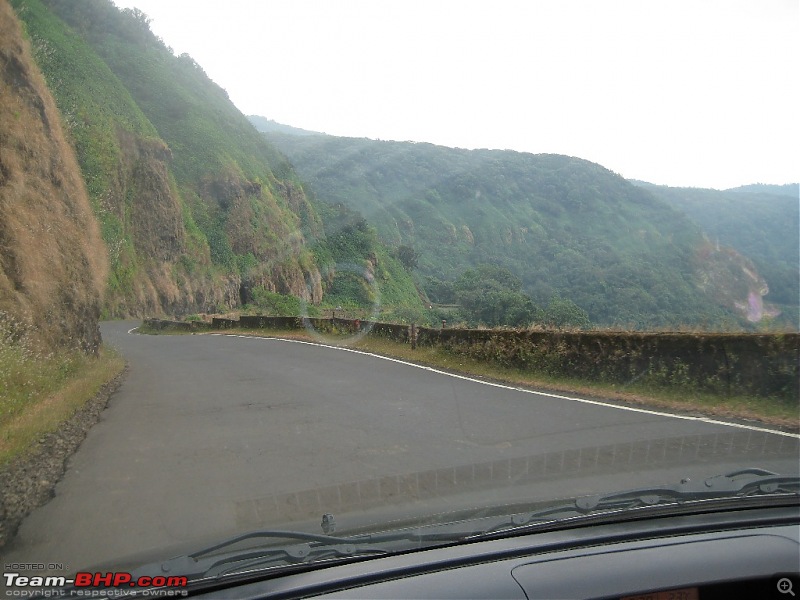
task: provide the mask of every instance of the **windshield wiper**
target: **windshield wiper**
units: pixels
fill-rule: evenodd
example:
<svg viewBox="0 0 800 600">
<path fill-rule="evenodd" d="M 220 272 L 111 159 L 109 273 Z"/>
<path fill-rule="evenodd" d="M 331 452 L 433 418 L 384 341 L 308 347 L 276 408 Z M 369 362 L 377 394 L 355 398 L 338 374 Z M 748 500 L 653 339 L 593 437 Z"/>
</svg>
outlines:
<svg viewBox="0 0 800 600">
<path fill-rule="evenodd" d="M 661 505 L 674 505 L 707 500 L 783 495 L 800 496 L 800 476 L 781 475 L 758 468 L 750 468 L 697 481 L 686 479 L 675 485 L 646 487 L 632 490 L 580 497 L 568 503 L 549 507 L 539 511 L 511 515 L 505 522 L 469 537 L 474 539 L 498 532 L 511 530 L 520 532 L 561 519 L 573 519 L 600 513 L 616 512 Z"/>
<path fill-rule="evenodd" d="M 671 506 L 702 500 L 784 495 L 795 496 L 800 495 L 800 477 L 781 475 L 760 469 L 746 469 L 697 481 L 685 479 L 673 486 L 656 486 L 606 494 L 575 498 L 569 502 L 531 512 L 462 518 L 453 522 L 428 525 L 379 533 L 347 536 L 323 535 L 291 530 L 259 530 L 233 537 L 191 553 L 140 567 L 133 572 L 134 577 L 154 574 L 188 577 L 190 584 L 206 585 L 238 574 L 250 576 L 255 572 L 271 572 L 273 567 L 280 567 L 280 573 L 289 568 L 304 568 L 326 562 L 379 556 L 438 544 L 457 543 L 548 528 L 565 521 L 570 522 L 605 513 L 617 514 L 642 507 Z M 266 544 L 267 540 L 283 540 L 294 542 L 287 545 Z M 254 547 L 235 548 L 250 540 L 258 542 Z M 333 519 L 332 515 L 324 515 L 323 527 Z"/>
<path fill-rule="evenodd" d="M 260 530 L 237 536 L 189 554 L 168 560 L 160 564 L 161 572 L 196 577 L 219 577 L 232 573 L 271 566 L 300 564 L 336 559 L 389 554 L 399 549 L 398 542 L 402 542 L 402 549 L 408 549 L 408 543 L 421 547 L 432 544 L 464 541 L 501 531 L 597 513 L 718 498 L 781 494 L 799 494 L 800 478 L 776 474 L 762 469 L 746 469 L 698 481 L 684 480 L 674 486 L 657 486 L 577 498 L 568 503 L 549 507 L 535 512 L 521 513 L 490 519 L 491 525 L 476 532 L 474 523 L 468 519 L 458 523 L 382 533 L 342 537 L 283 530 Z M 264 546 L 223 553 L 219 552 L 247 541 L 260 539 L 290 540 L 301 543 L 282 546 Z"/>
<path fill-rule="evenodd" d="M 781 475 L 761 469 L 751 468 L 711 477 L 701 481 L 686 479 L 674 486 L 658 486 L 622 492 L 578 498 L 575 502 L 575 506 L 581 513 L 610 508 L 626 508 L 684 501 L 777 494 L 797 494 L 800 490 L 800 477 Z"/>
<path fill-rule="evenodd" d="M 288 566 L 300 564 L 317 563 L 328 560 L 384 555 L 408 548 L 408 542 L 420 547 L 436 543 L 459 541 L 465 537 L 465 531 L 448 533 L 436 532 L 424 532 L 418 529 L 407 529 L 394 532 L 341 537 L 286 530 L 259 530 L 233 537 L 199 550 L 158 563 L 158 568 L 162 574 L 185 576 L 191 580 L 201 578 L 218 578 L 235 573 L 274 566 Z M 220 552 L 250 540 L 281 540 L 301 542 L 283 546 L 265 545 L 226 552 Z M 133 576 L 151 574 L 155 565 L 150 564 L 136 569 Z M 397 542 L 403 542 L 399 548 Z"/>
</svg>

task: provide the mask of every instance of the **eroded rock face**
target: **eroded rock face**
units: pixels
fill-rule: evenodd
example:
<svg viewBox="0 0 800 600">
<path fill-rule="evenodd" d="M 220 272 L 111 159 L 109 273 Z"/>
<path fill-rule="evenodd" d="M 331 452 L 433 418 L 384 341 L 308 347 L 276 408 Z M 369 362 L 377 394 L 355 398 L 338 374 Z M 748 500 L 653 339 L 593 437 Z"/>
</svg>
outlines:
<svg viewBox="0 0 800 600">
<path fill-rule="evenodd" d="M 168 168 L 171 152 L 161 140 L 147 140 L 120 130 L 118 134 L 122 141 L 123 159 L 120 169 L 122 185 L 120 204 L 123 210 L 126 199 L 131 205 L 130 218 L 131 233 L 138 252 L 159 262 L 175 261 L 185 250 L 185 234 L 179 200 L 170 185 Z"/>
<path fill-rule="evenodd" d="M 758 323 L 766 317 L 774 317 L 780 315 L 780 310 L 775 306 L 765 301 L 764 297 L 770 292 L 765 280 L 757 271 L 752 261 L 732 248 L 716 246 L 706 241 L 696 252 L 695 261 L 695 284 L 710 298 L 720 305 L 733 309 L 744 318 L 753 323 Z"/>
<path fill-rule="evenodd" d="M 305 214 L 313 224 L 313 212 L 302 190 L 287 183 L 276 181 L 273 186 L 264 186 L 227 176 L 222 181 L 206 185 L 205 192 L 223 194 L 208 200 L 226 208 L 226 232 L 232 251 L 241 256 L 252 256 L 256 264 L 247 269 L 243 276 L 242 284 L 246 290 L 262 286 L 268 291 L 295 296 L 316 304 L 322 300 L 322 286 L 319 271 L 310 258 L 299 222 Z M 282 208 L 282 204 L 288 206 L 292 211 Z"/>
<path fill-rule="evenodd" d="M 119 225 L 119 233 L 109 237 L 109 254 L 113 269 L 106 302 L 108 314 L 116 317 L 139 316 L 191 309 L 194 303 L 193 292 L 212 283 L 191 282 L 176 276 L 175 267 L 182 255 L 187 253 L 186 235 L 180 201 L 170 180 L 169 167 L 171 152 L 162 140 L 145 138 L 120 129 L 116 132 L 120 150 L 119 163 L 99 210 L 111 212 Z M 193 261 L 211 263 L 206 255 L 205 260 L 192 256 Z"/>
<path fill-rule="evenodd" d="M 213 312 L 235 308 L 243 301 L 241 290 L 261 286 L 271 291 L 298 296 L 315 303 L 321 300 L 322 290 L 317 269 L 312 266 L 304 268 L 302 258 L 307 251 L 302 233 L 291 227 L 268 191 L 256 182 L 250 182 L 229 174 L 210 177 L 200 186 L 201 200 L 225 213 L 227 235 L 233 252 L 242 255 L 251 254 L 258 263 L 243 274 L 215 274 L 206 245 L 189 243 L 179 194 L 170 178 L 171 151 L 161 140 L 144 138 L 122 130 L 116 132 L 120 143 L 121 158 L 114 183 L 105 200 L 104 210 L 112 211 L 123 226 L 129 243 L 112 244 L 109 250 L 116 273 L 131 273 L 130 279 L 110 287 L 106 306 L 112 316 L 180 315 L 197 312 Z"/>
<path fill-rule="evenodd" d="M 106 249 L 92 211 L 74 152 L 65 139 L 58 111 L 41 74 L 33 61 L 27 42 L 23 39 L 17 19 L 6 0 L 0 0 L 0 310 L 33 328 L 40 343 L 65 347 L 77 347 L 87 352 L 96 352 L 100 342 L 99 319 L 107 270 Z"/>
</svg>

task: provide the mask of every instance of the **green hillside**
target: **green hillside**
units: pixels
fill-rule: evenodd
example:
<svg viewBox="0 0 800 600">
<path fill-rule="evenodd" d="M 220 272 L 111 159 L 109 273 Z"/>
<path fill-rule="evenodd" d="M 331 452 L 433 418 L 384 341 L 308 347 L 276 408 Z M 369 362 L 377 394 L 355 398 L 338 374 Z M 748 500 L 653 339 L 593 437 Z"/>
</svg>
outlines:
<svg viewBox="0 0 800 600">
<path fill-rule="evenodd" d="M 261 136 L 230 101 L 226 92 L 208 78 L 202 69 L 189 55 L 176 56 L 150 31 L 148 18 L 138 10 L 119 10 L 108 0 L 11 0 L 16 12 L 25 26 L 37 60 L 51 88 L 78 155 L 79 162 L 109 250 L 111 264 L 105 314 L 115 316 L 227 310 L 250 300 L 249 291 L 256 289 L 298 297 L 313 303 L 322 303 L 326 287 L 334 282 L 321 277 L 316 257 L 325 255 L 327 231 L 296 174 L 283 156 Z M 417 308 L 422 306 L 410 279 L 400 277 L 404 291 L 398 297 L 416 297 Z M 374 249 L 359 258 L 364 264 L 382 252 Z M 384 251 L 386 268 L 397 271 L 390 256 Z"/>
<path fill-rule="evenodd" d="M 377 229 L 383 240 L 393 247 L 412 246 L 418 257 L 418 274 L 434 302 L 443 282 L 454 282 L 465 270 L 489 263 L 505 268 L 522 281 L 522 289 L 541 307 L 558 298 L 572 300 L 596 324 L 643 328 L 686 326 L 709 327 L 748 327 L 728 297 L 721 303 L 705 290 L 698 264 L 705 241 L 699 227 L 679 211 L 599 165 L 572 157 L 483 150 L 468 151 L 418 143 L 377 141 L 327 136 L 299 136 L 271 132 L 264 135 L 286 154 L 317 196 L 330 204 L 345 204 L 361 212 Z M 715 281 L 748 298 L 742 274 L 726 268 Z"/>
<path fill-rule="evenodd" d="M 797 195 L 797 185 L 774 186 L 756 185 L 722 191 L 692 188 L 674 188 L 647 184 L 647 189 L 671 205 L 690 216 L 708 235 L 711 242 L 732 247 L 749 258 L 768 285 L 769 292 L 764 299 L 780 306 L 796 326 L 800 296 L 800 202 Z"/>
</svg>

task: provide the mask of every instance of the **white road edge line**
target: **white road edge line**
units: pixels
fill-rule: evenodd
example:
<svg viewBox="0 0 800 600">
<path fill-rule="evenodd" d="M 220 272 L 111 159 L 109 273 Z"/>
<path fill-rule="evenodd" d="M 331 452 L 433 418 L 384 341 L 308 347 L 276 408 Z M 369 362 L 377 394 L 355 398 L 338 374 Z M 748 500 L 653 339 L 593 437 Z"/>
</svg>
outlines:
<svg viewBox="0 0 800 600">
<path fill-rule="evenodd" d="M 441 370 L 431 367 L 408 362 L 403 360 L 384 356 L 350 348 L 309 341 L 272 337 L 252 336 L 236 334 L 218 333 L 210 333 L 209 335 L 295 343 L 311 345 L 365 355 L 425 370 L 447 376 L 485 385 L 530 394 L 633 412 L 657 416 L 691 421 L 695 421 L 772 434 L 800 439 L 800 435 L 773 429 L 723 421 L 704 417 L 696 417 L 685 415 L 680 415 L 645 409 L 618 405 L 605 402 L 531 390 L 482 380 Z"/>
</svg>

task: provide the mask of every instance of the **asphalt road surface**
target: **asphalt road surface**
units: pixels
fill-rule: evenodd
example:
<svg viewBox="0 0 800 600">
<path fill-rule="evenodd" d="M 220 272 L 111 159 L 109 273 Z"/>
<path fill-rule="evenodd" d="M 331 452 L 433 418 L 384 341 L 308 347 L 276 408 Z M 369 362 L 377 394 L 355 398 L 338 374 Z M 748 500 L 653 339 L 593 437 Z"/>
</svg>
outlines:
<svg viewBox="0 0 800 600">
<path fill-rule="evenodd" d="M 62 563 L 67 572 L 141 551 L 218 538 L 256 528 L 318 523 L 323 512 L 335 513 L 339 527 L 464 506 L 581 495 L 706 476 L 751 465 L 790 473 L 798 471 L 798 438 L 748 426 L 672 416 L 495 386 L 365 354 L 308 343 L 217 335 L 148 336 L 127 333 L 136 323 L 104 323 L 103 339 L 120 350 L 130 364 L 129 376 L 69 463 L 53 499 L 26 518 L 2 562 Z"/>
</svg>

